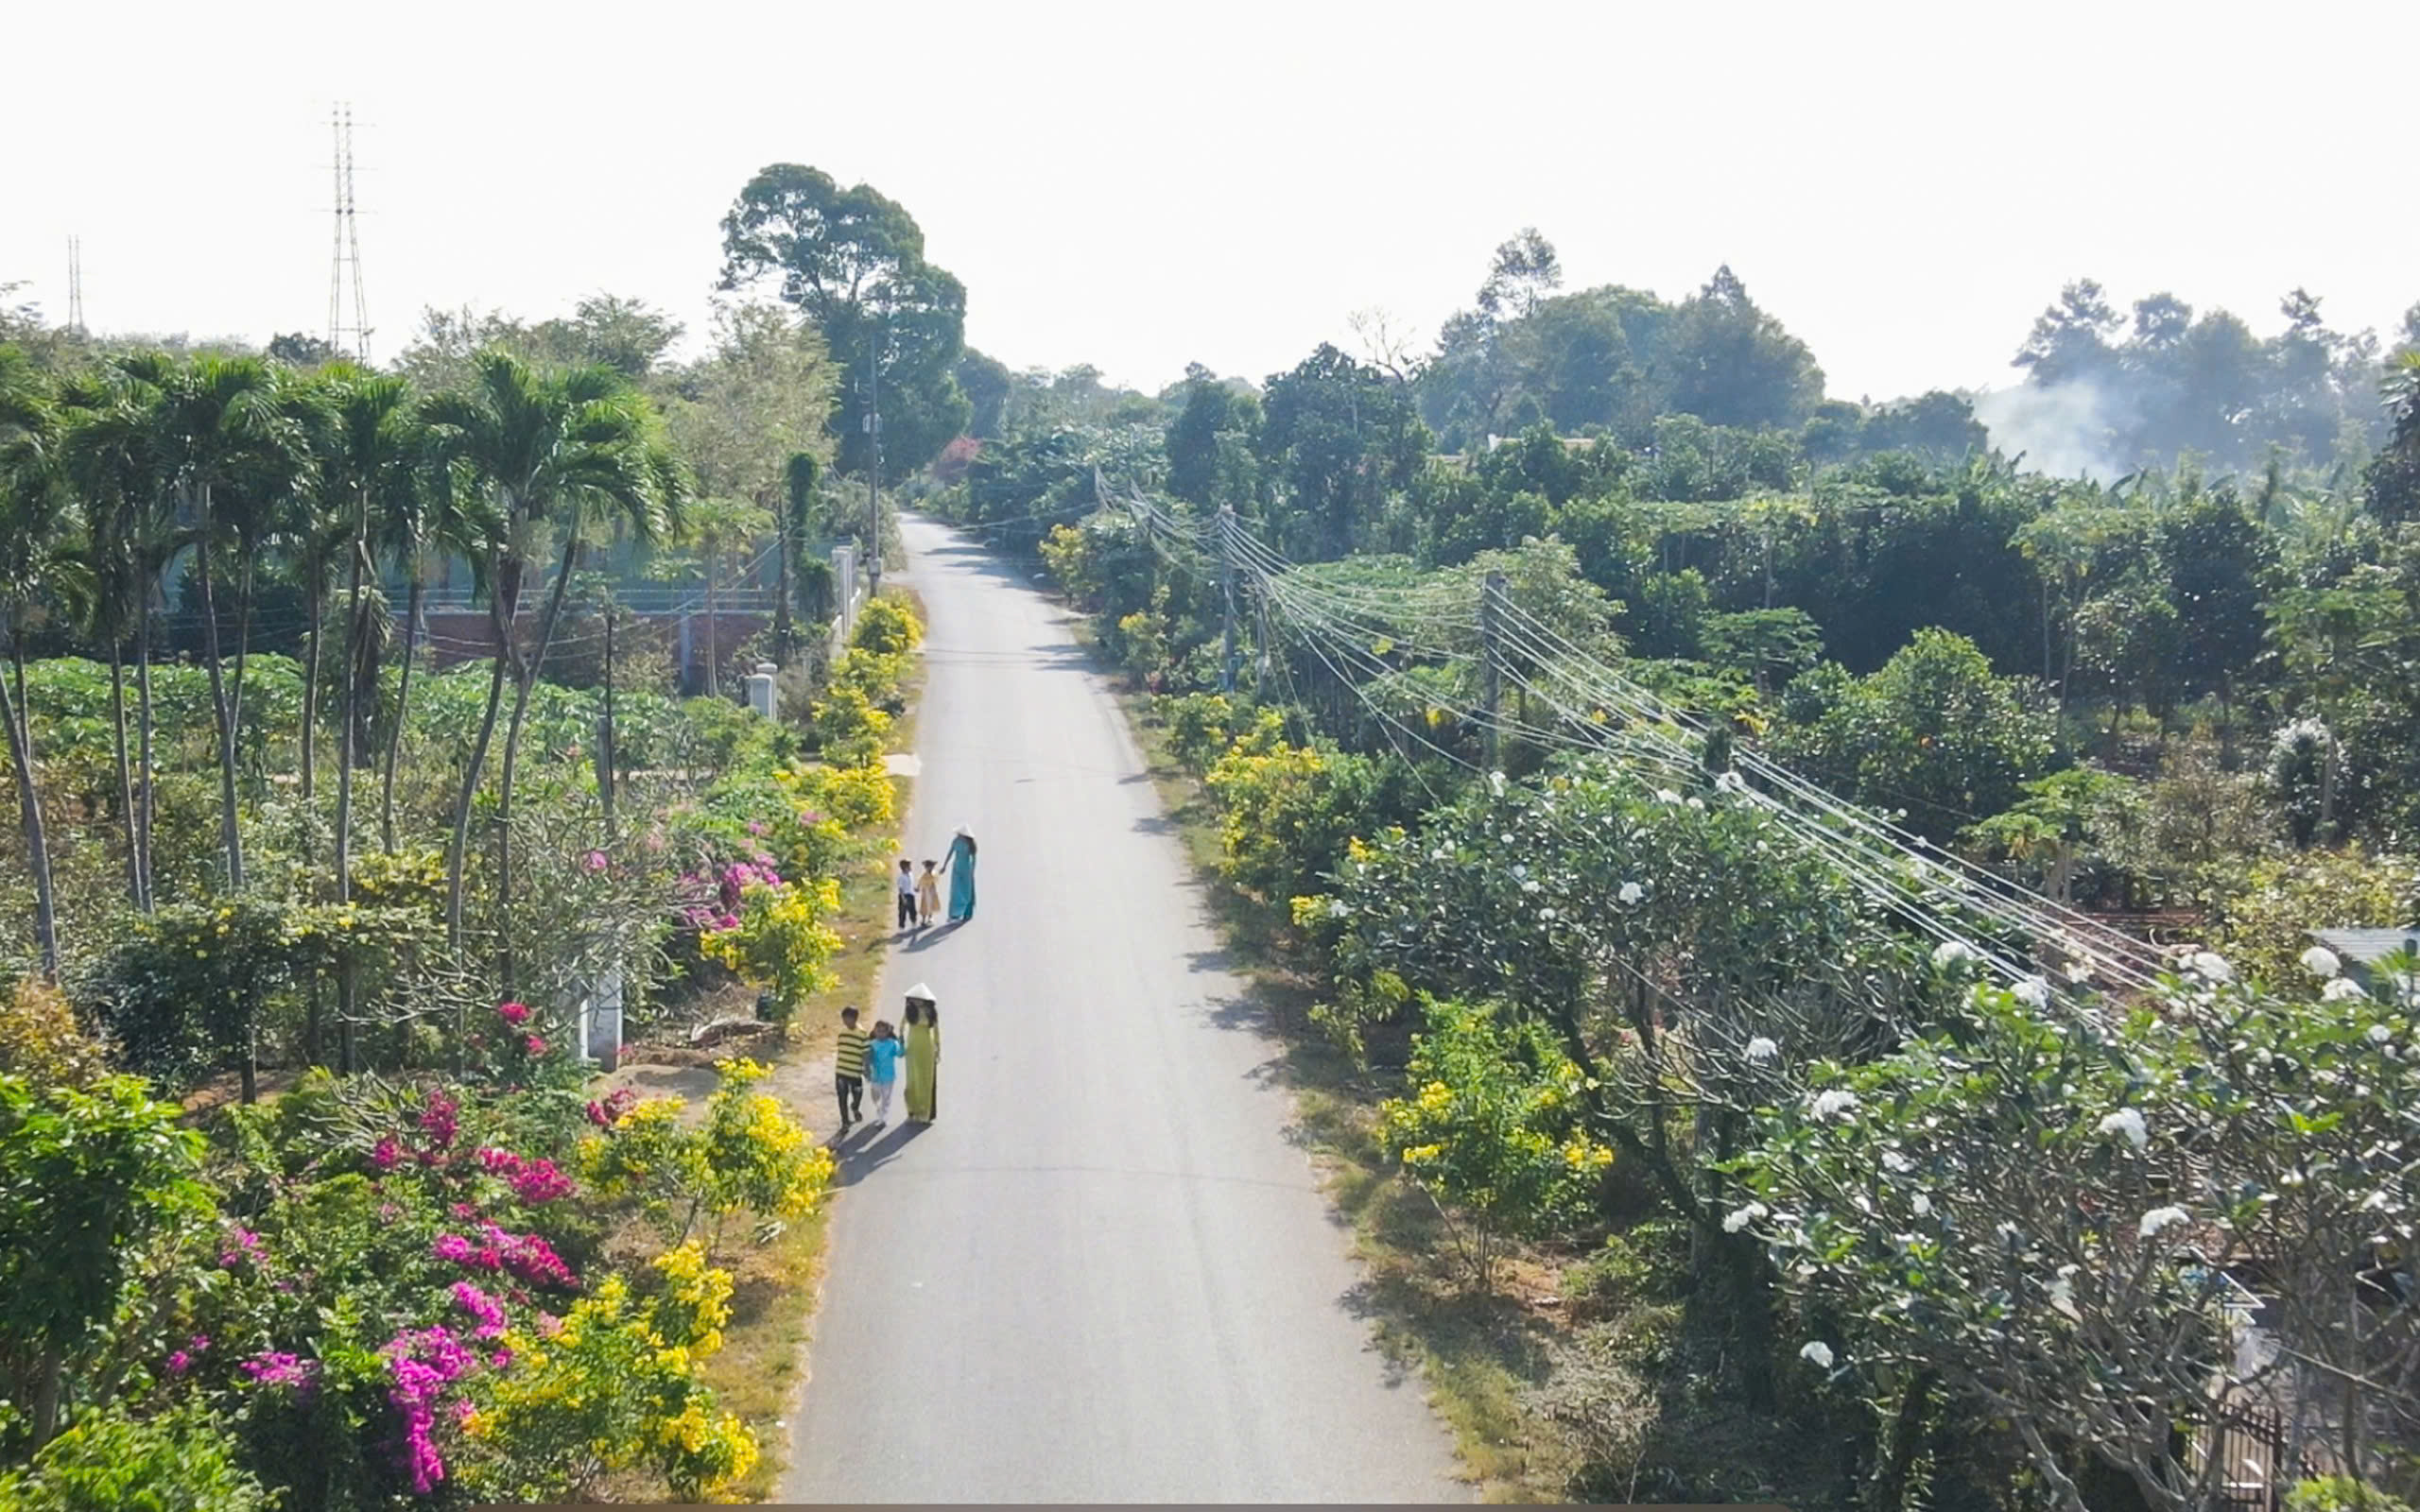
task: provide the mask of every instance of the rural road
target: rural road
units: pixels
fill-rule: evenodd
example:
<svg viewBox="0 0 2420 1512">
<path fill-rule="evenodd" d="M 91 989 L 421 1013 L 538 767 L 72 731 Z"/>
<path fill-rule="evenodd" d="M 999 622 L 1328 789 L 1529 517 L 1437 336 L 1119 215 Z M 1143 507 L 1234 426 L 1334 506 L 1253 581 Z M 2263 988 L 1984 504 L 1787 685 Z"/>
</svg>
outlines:
<svg viewBox="0 0 2420 1512">
<path fill-rule="evenodd" d="M 1258 1030 L 1113 696 L 1026 575 L 939 525 L 910 519 L 903 528 L 930 623 L 908 839 L 920 863 L 963 823 L 980 843 L 978 911 L 970 924 L 892 950 L 876 1015 L 897 1022 L 902 992 L 922 980 L 934 989 L 944 1037 L 934 1125 L 853 1132 L 843 1158 L 810 1367 L 781 1497 L 803 1502 L 1440 1502 L 1470 1499 L 1419 1381 L 1390 1369 L 1351 1302 L 1358 1276 L 1304 1152 L 1286 1138 L 1292 1105 L 1275 1079 L 1277 1047 Z"/>
</svg>

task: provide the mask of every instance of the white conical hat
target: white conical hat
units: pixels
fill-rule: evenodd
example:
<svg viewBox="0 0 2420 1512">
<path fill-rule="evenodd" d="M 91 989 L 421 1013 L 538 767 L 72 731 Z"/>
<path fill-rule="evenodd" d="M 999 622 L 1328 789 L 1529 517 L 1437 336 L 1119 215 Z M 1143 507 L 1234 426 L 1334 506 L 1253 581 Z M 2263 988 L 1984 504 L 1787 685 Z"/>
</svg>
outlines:
<svg viewBox="0 0 2420 1512">
<path fill-rule="evenodd" d="M 933 1003 L 937 1001 L 928 986 L 921 983 L 906 991 L 905 997 L 906 1001 L 916 1002 Z"/>
</svg>

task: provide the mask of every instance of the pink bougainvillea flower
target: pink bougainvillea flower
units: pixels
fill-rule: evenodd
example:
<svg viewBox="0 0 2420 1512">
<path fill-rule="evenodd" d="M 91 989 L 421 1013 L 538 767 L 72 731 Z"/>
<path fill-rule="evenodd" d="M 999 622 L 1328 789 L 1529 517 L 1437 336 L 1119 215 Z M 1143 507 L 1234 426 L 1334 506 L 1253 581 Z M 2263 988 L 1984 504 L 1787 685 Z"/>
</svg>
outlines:
<svg viewBox="0 0 2420 1512">
<path fill-rule="evenodd" d="M 550 1160 L 542 1159 L 524 1162 L 509 1180 L 516 1197 L 527 1205 L 537 1206 L 569 1195 L 575 1189 L 574 1181 Z"/>
<path fill-rule="evenodd" d="M 533 1034 L 526 1037 L 524 1042 L 525 1052 L 531 1057 L 544 1057 L 547 1048 L 547 1041 L 541 1037 Z"/>
<path fill-rule="evenodd" d="M 307 1398 L 316 1387 L 320 1367 L 320 1361 L 302 1359 L 285 1351 L 263 1351 L 241 1363 L 240 1368 L 259 1386 L 265 1388 L 291 1387 L 300 1396 Z"/>
<path fill-rule="evenodd" d="M 516 1001 L 509 1001 L 498 1005 L 498 1014 L 506 1022 L 517 1026 L 527 1022 L 530 1016 L 530 1010 L 527 1005 Z"/>
<path fill-rule="evenodd" d="M 609 859 L 604 851 L 597 850 L 592 850 L 585 855 L 585 864 L 590 871 L 601 871 L 606 869 L 609 864 Z"/>
<path fill-rule="evenodd" d="M 171 1353 L 165 1361 L 165 1367 L 170 1375 L 182 1376 L 189 1369 L 191 1362 L 189 1354 L 183 1350 L 178 1350 Z"/>
<path fill-rule="evenodd" d="M 504 1332 L 507 1322 L 505 1311 L 501 1303 L 470 1281 L 457 1281 L 450 1289 L 453 1298 L 476 1321 L 475 1337 L 492 1338 Z"/>
<path fill-rule="evenodd" d="M 382 1173 L 391 1171 L 403 1156 L 401 1146 L 394 1135 L 381 1136 L 371 1153 L 370 1160 L 374 1169 Z"/>
<path fill-rule="evenodd" d="M 434 1148 L 442 1149 L 450 1147 L 458 1130 L 459 1102 L 442 1090 L 430 1092 L 417 1122 L 421 1130 L 428 1136 Z"/>
</svg>

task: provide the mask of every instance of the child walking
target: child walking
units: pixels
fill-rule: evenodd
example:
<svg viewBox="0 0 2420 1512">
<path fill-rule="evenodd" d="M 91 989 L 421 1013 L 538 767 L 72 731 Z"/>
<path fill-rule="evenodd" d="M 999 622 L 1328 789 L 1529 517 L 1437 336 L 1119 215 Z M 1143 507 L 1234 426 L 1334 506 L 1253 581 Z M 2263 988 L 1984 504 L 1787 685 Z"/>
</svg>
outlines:
<svg viewBox="0 0 2420 1512">
<path fill-rule="evenodd" d="M 919 922 L 919 901 L 917 885 L 912 872 L 912 865 L 909 859 L 903 857 L 899 859 L 896 881 L 897 921 L 895 927 L 902 930 L 915 928 Z"/>
<path fill-rule="evenodd" d="M 845 1137 L 853 1124 L 862 1119 L 864 1079 L 868 1068 L 869 1036 L 857 1027 L 859 1010 L 851 1005 L 840 1012 L 841 1027 L 837 1040 L 835 1066 L 835 1086 L 840 1117 L 839 1135 Z"/>
<path fill-rule="evenodd" d="M 876 1021 L 873 1030 L 873 1038 L 869 1045 L 868 1078 L 871 1087 L 874 1124 L 887 1125 L 888 1115 L 897 1080 L 899 1064 L 905 1048 L 889 1021 Z"/>
<path fill-rule="evenodd" d="M 917 883 L 917 899 L 921 924 L 929 926 L 941 912 L 941 902 L 938 875 L 935 870 L 936 863 L 928 859 L 923 863 L 924 869 Z"/>
</svg>

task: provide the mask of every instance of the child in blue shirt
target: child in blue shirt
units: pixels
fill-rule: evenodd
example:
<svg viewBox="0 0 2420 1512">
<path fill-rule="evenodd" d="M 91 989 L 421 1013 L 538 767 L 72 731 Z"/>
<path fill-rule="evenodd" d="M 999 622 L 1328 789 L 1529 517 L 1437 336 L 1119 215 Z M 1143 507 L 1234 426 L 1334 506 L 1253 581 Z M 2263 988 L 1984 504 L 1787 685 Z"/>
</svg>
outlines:
<svg viewBox="0 0 2420 1512">
<path fill-rule="evenodd" d="M 887 1020 L 875 1022 L 868 1048 L 868 1077 L 873 1094 L 873 1123 L 887 1124 L 888 1109 L 898 1079 L 898 1069 L 904 1047 L 892 1025 Z"/>
</svg>

